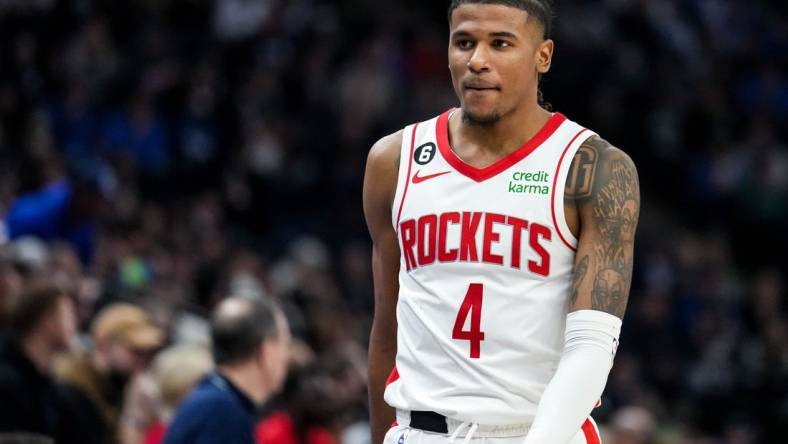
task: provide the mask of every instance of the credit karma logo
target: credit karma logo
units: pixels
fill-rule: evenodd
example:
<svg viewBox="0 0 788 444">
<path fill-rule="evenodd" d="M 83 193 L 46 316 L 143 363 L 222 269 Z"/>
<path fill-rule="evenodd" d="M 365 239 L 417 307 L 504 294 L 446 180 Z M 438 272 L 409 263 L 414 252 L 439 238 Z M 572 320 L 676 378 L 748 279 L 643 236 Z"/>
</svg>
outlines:
<svg viewBox="0 0 788 444">
<path fill-rule="evenodd" d="M 547 195 L 551 192 L 549 184 L 550 174 L 545 171 L 525 172 L 519 171 L 513 173 L 508 184 L 508 192 L 515 194 L 538 195 Z"/>
</svg>

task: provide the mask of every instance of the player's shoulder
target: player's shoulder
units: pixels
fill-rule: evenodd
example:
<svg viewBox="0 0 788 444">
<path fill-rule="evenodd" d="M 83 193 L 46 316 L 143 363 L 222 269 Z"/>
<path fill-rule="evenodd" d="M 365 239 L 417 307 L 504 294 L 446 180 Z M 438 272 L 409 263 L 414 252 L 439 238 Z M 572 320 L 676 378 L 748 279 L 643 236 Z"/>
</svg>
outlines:
<svg viewBox="0 0 788 444">
<path fill-rule="evenodd" d="M 391 173 L 393 168 L 394 174 L 398 173 L 401 160 L 403 144 L 403 140 L 406 134 L 409 136 L 416 137 L 416 129 L 422 124 L 439 120 L 441 116 L 448 112 L 432 117 L 427 120 L 414 122 L 399 130 L 383 137 L 374 143 L 367 156 L 367 172 Z"/>
<path fill-rule="evenodd" d="M 400 154 L 404 130 L 401 130 L 385 136 L 378 140 L 371 148 L 368 155 L 368 161 L 372 166 L 395 165 L 399 164 L 398 160 L 401 154 Z"/>
<path fill-rule="evenodd" d="M 390 205 L 393 200 L 398 180 L 403 131 L 398 131 L 382 138 L 373 145 L 368 154 L 364 182 L 364 197 L 365 205 L 372 204 L 379 209 L 384 212 L 386 207 Z"/>
<path fill-rule="evenodd" d="M 614 144 L 597 134 L 593 134 L 585 140 L 575 154 L 575 161 L 572 165 L 573 168 L 579 167 L 590 168 L 597 170 L 611 167 L 613 164 L 636 172 L 635 163 L 631 156 L 622 148 Z"/>
<path fill-rule="evenodd" d="M 637 169 L 633 160 L 627 152 L 597 134 L 593 134 L 582 142 L 575 154 L 567 176 L 567 186 L 565 190 L 565 198 L 585 200 L 601 189 L 613 178 L 624 179 L 628 182 L 637 183 Z"/>
</svg>

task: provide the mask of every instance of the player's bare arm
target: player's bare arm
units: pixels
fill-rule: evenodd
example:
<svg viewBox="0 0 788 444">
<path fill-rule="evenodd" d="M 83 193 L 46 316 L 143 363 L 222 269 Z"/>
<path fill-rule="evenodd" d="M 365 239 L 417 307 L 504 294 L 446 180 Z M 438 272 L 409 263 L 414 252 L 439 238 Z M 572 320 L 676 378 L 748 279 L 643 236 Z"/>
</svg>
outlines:
<svg viewBox="0 0 788 444">
<path fill-rule="evenodd" d="M 575 272 L 570 300 L 570 312 L 584 309 L 599 310 L 623 319 L 632 279 L 634 241 L 640 206 L 639 182 L 636 168 L 629 156 L 595 135 L 585 142 L 577 152 L 567 178 L 565 200 L 576 208 L 580 227 L 579 243 L 575 266 Z"/>
<path fill-rule="evenodd" d="M 363 201 L 364 213 L 373 244 L 372 262 L 375 304 L 373 324 L 370 337 L 368 358 L 370 419 L 372 442 L 376 444 L 381 443 L 395 416 L 394 410 L 386 404 L 383 397 L 386 379 L 395 365 L 397 324 L 396 317 L 396 306 L 399 288 L 398 281 L 400 254 L 396 233 L 391 222 L 392 206 L 397 183 L 402 131 L 383 138 L 377 142 L 370 151 L 368 156 L 363 187 Z"/>
<path fill-rule="evenodd" d="M 559 366 L 541 398 L 533 425 L 524 444 L 565 443 L 588 416 L 604 390 L 615 353 L 622 320 L 625 312 L 632 276 L 634 240 L 640 205 L 638 178 L 634 164 L 628 155 L 596 136 L 587 140 L 576 153 L 568 174 L 565 191 L 565 205 L 568 226 L 579 239 L 566 323 L 565 346 Z"/>
</svg>

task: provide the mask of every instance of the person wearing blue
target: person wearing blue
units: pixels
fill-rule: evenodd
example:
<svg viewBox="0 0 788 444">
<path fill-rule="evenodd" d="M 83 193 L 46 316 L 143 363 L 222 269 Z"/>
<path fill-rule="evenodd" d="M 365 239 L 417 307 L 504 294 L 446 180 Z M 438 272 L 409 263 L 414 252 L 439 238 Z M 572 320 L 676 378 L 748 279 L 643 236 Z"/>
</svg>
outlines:
<svg viewBox="0 0 788 444">
<path fill-rule="evenodd" d="M 290 337 L 289 327 L 282 311 L 274 302 L 268 299 L 233 298 L 225 299 L 218 307 L 211 320 L 211 334 L 213 342 L 213 355 L 218 369 L 202 381 L 184 401 L 179 408 L 165 435 L 164 444 L 255 444 L 254 431 L 257 408 L 281 388 L 286 375 Z"/>
</svg>

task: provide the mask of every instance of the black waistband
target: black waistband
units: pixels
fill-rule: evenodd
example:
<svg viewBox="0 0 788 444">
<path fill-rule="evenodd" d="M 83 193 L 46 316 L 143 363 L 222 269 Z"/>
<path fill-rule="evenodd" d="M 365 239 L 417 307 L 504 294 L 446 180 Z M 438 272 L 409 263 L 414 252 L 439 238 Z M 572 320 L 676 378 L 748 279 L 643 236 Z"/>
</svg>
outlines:
<svg viewBox="0 0 788 444">
<path fill-rule="evenodd" d="M 446 417 L 435 412 L 429 411 L 410 411 L 410 422 L 409 427 L 425 431 L 448 434 L 448 427 Z"/>
</svg>

